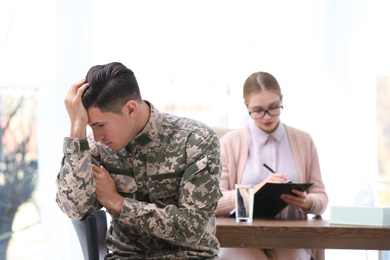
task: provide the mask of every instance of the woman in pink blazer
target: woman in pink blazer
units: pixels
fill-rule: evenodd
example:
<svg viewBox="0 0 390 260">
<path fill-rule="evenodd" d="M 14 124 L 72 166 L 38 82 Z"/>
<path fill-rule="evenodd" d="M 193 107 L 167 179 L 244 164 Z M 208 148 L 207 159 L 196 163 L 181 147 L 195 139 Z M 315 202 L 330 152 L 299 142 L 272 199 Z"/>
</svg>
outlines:
<svg viewBox="0 0 390 260">
<path fill-rule="evenodd" d="M 285 194 L 280 198 L 289 205 L 274 218 L 281 219 L 304 219 L 309 214 L 320 215 L 325 211 L 328 201 L 321 175 L 317 151 L 311 136 L 307 133 L 281 123 L 279 118 L 283 108 L 281 89 L 277 81 L 270 73 L 258 72 L 250 75 L 244 83 L 243 92 L 244 101 L 249 113 L 253 120 L 244 128 L 227 133 L 221 139 L 222 176 L 220 185 L 223 195 L 218 204 L 217 216 L 228 216 L 235 207 L 235 184 L 254 184 L 256 193 L 266 182 L 279 183 L 289 181 L 304 183 L 314 183 L 307 192 L 293 191 L 297 196 Z M 221 248 L 220 259 L 308 259 L 314 258 L 314 250 L 298 249 L 267 249 L 263 250 L 251 248 Z M 271 172 L 264 164 L 270 167 L 275 173 Z"/>
</svg>

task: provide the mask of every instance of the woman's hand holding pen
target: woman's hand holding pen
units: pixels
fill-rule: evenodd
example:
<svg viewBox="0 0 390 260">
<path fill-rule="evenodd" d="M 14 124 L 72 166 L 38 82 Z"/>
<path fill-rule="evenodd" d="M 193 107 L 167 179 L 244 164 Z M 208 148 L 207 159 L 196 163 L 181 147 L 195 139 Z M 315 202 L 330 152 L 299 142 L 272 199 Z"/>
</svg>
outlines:
<svg viewBox="0 0 390 260">
<path fill-rule="evenodd" d="M 254 192 L 257 192 L 261 187 L 265 185 L 265 183 L 280 183 L 287 182 L 288 180 L 283 174 L 279 173 L 271 173 L 266 179 L 254 186 Z"/>
<path fill-rule="evenodd" d="M 263 186 L 268 182 L 271 183 L 279 183 L 288 182 L 288 179 L 281 173 L 275 173 L 275 171 L 271 169 L 268 165 L 264 164 L 262 165 L 269 170 L 271 172 L 266 179 L 254 186 L 254 191 L 255 193 Z"/>
</svg>

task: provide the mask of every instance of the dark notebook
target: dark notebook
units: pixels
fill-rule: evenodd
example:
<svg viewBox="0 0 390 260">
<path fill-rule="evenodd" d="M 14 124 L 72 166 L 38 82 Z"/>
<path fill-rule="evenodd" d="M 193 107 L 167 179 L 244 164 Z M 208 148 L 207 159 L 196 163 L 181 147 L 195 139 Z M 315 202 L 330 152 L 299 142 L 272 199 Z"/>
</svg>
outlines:
<svg viewBox="0 0 390 260">
<path fill-rule="evenodd" d="M 289 194 L 296 195 L 290 191 L 294 189 L 302 191 L 305 191 L 314 184 L 312 183 L 266 183 L 262 188 L 255 193 L 254 198 L 254 205 L 253 218 L 271 218 L 275 216 L 285 208 L 288 204 L 280 199 L 281 194 Z"/>
</svg>

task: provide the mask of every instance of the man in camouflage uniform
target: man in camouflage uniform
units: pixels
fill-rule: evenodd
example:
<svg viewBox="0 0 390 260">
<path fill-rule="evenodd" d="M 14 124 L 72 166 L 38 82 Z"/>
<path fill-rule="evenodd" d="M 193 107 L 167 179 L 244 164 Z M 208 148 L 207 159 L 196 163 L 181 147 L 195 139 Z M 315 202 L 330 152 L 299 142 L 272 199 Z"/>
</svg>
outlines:
<svg viewBox="0 0 390 260">
<path fill-rule="evenodd" d="M 112 252 L 107 255 L 105 259 L 218 259 L 219 243 L 215 235 L 215 213 L 221 193 L 219 187 L 220 169 L 220 150 L 218 137 L 212 129 L 196 121 L 159 112 L 151 103 L 142 100 L 137 82 L 132 71 L 118 62 L 91 67 L 85 79 L 75 83 L 71 87 L 65 99 L 65 103 L 71 122 L 70 138 L 65 138 L 63 147 L 64 153 L 61 168 L 56 180 L 57 192 L 56 200 L 62 211 L 73 219 L 80 219 L 92 212 L 104 207 L 113 216 L 106 238 L 106 245 Z M 87 135 L 86 130 L 87 124 L 91 127 L 93 135 Z"/>
</svg>

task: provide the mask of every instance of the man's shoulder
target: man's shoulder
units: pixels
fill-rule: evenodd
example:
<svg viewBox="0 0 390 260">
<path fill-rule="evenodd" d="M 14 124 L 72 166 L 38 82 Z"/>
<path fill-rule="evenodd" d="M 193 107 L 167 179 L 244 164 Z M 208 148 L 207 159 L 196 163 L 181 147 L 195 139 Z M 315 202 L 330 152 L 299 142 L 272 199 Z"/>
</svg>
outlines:
<svg viewBox="0 0 390 260">
<path fill-rule="evenodd" d="M 164 120 L 163 121 L 162 127 L 164 131 L 181 132 L 182 132 L 187 135 L 195 134 L 196 135 L 202 137 L 216 136 L 216 132 L 210 127 L 204 123 L 201 122 L 197 120 L 185 117 L 182 117 L 175 115 L 167 113 L 163 113 Z"/>
</svg>

